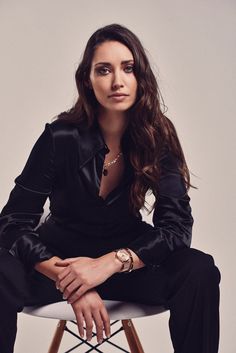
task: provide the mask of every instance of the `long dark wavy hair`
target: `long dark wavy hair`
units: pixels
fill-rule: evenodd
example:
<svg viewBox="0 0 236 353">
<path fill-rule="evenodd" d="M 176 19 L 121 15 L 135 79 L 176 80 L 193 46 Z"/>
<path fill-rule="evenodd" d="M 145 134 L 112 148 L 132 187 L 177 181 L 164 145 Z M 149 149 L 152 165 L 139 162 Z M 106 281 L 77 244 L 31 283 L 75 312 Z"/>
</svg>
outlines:
<svg viewBox="0 0 236 353">
<path fill-rule="evenodd" d="M 93 125 L 96 119 L 99 104 L 95 96 L 93 91 L 89 86 L 89 79 L 92 61 L 96 48 L 105 41 L 118 41 L 128 47 L 132 53 L 134 58 L 134 72 L 137 82 L 137 95 L 135 103 L 125 112 L 130 116 L 128 128 L 129 134 L 129 159 L 132 165 L 134 172 L 134 180 L 130 189 L 129 206 L 136 215 L 141 208 L 145 208 L 150 213 L 155 206 L 158 198 L 158 182 L 160 175 L 159 159 L 165 145 L 179 158 L 179 170 L 183 177 L 188 193 L 189 187 L 197 188 L 190 183 L 190 175 L 184 155 L 175 127 L 169 118 L 165 116 L 161 109 L 161 99 L 165 108 L 165 105 L 162 97 L 155 77 L 150 66 L 146 53 L 139 39 L 134 33 L 124 26 L 115 23 L 102 27 L 95 31 L 89 39 L 85 48 L 82 59 L 76 71 L 75 77 L 78 93 L 78 98 L 75 104 L 66 112 L 59 114 L 58 119 L 62 119 L 74 123 L 82 122 L 86 120 L 89 127 Z M 145 195 L 149 189 L 154 195 L 156 200 L 149 211 L 145 206 Z"/>
</svg>

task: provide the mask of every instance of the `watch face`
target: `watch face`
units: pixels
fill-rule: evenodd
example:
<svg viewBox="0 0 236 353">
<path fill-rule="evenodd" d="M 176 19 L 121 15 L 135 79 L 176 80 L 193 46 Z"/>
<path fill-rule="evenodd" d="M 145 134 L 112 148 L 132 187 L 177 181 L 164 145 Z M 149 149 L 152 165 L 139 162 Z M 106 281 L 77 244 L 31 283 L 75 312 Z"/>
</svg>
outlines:
<svg viewBox="0 0 236 353">
<path fill-rule="evenodd" d="M 119 250 L 117 253 L 118 257 L 120 258 L 122 262 L 125 262 L 129 260 L 129 254 L 128 254 L 122 250 Z"/>
</svg>

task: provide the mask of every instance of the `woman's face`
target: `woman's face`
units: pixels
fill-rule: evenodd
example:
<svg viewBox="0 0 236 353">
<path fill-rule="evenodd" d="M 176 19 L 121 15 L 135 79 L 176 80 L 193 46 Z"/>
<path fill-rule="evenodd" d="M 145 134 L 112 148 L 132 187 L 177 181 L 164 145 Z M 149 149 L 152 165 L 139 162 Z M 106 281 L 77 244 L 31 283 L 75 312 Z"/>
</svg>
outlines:
<svg viewBox="0 0 236 353">
<path fill-rule="evenodd" d="M 114 111 L 124 111 L 131 107 L 136 100 L 137 84 L 136 78 L 134 74 L 134 59 L 130 50 L 123 44 L 117 41 L 108 41 L 99 45 L 95 51 L 91 65 L 90 76 L 89 76 L 91 85 L 98 102 L 105 110 Z M 124 96 L 116 97 L 111 97 L 111 95 L 119 93 L 124 94 Z"/>
</svg>

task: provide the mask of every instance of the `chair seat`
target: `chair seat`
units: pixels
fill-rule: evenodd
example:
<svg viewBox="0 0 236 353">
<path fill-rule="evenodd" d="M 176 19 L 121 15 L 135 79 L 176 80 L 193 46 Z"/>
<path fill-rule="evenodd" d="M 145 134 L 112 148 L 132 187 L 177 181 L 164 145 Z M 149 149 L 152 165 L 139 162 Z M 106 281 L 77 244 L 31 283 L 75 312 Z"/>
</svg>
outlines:
<svg viewBox="0 0 236 353">
<path fill-rule="evenodd" d="M 119 301 L 109 300 L 103 300 L 104 303 L 109 315 L 110 320 L 122 320 L 136 318 L 140 317 L 149 316 L 161 313 L 168 310 L 164 306 L 158 305 L 149 305 L 137 303 Z M 51 318 L 61 320 L 65 320 L 69 321 L 72 320 L 76 320 L 74 312 L 71 305 L 64 301 L 58 302 L 42 306 L 30 306 L 24 307 L 23 312 L 24 313 L 29 315 L 47 318 Z"/>
</svg>

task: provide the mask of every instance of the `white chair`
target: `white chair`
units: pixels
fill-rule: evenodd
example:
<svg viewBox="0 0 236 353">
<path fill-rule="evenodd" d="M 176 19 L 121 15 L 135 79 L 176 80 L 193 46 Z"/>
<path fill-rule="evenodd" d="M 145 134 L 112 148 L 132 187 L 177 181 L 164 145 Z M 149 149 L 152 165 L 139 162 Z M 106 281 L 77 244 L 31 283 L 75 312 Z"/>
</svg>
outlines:
<svg viewBox="0 0 236 353">
<path fill-rule="evenodd" d="M 168 309 L 163 306 L 154 306 L 128 302 L 108 300 L 103 300 L 107 310 L 111 321 L 113 321 L 111 324 L 111 334 L 110 338 L 105 338 L 101 344 L 98 343 L 94 345 L 79 336 L 67 327 L 67 321 L 76 324 L 76 319 L 71 305 L 64 301 L 42 306 L 24 307 L 23 313 L 34 316 L 56 319 L 59 320 L 53 339 L 49 348 L 48 353 L 57 353 L 59 349 L 63 334 L 66 331 L 78 338 L 79 342 L 80 343 L 64 353 L 68 353 L 82 345 L 86 345 L 90 348 L 86 351 L 84 350 L 79 352 L 87 353 L 94 350 L 101 353 L 103 352 L 99 348 L 106 342 L 117 348 L 117 349 L 127 353 L 144 353 L 143 349 L 136 331 L 131 319 L 134 318 L 142 317 L 159 314 L 168 310 Z M 122 331 L 124 330 L 130 350 L 130 352 L 119 346 L 111 341 L 112 337 Z M 121 322 L 122 322 L 122 326 L 114 332 L 112 332 L 114 324 Z M 97 334 L 93 332 L 93 337 Z"/>
</svg>

